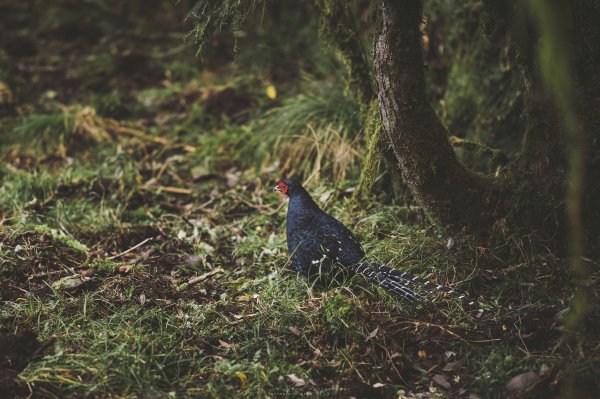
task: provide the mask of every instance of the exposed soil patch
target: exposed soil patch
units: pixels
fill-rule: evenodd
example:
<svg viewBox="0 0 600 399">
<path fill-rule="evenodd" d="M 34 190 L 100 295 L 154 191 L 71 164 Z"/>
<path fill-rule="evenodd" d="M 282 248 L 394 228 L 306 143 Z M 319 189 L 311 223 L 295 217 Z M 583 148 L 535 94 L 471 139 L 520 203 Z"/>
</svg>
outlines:
<svg viewBox="0 0 600 399">
<path fill-rule="evenodd" d="M 74 274 L 85 262 L 87 258 L 85 253 L 68 245 L 63 241 L 54 237 L 50 234 L 33 230 L 24 232 L 11 234 L 6 232 L 0 233 L 0 242 L 2 246 L 2 257 L 3 267 L 0 273 L 0 300 L 10 301 L 19 298 L 26 298 L 32 295 L 43 296 L 51 292 L 49 285 L 67 275 Z"/>
<path fill-rule="evenodd" d="M 98 242 L 93 243 L 96 252 L 99 257 L 108 256 L 113 257 L 119 261 L 132 263 L 137 262 L 147 266 L 149 271 L 155 275 L 159 273 L 168 273 L 176 266 L 186 262 L 189 255 L 193 253 L 193 247 L 188 242 L 171 237 L 158 226 L 148 225 L 126 227 L 113 232 L 109 232 Z M 98 237 L 86 237 L 86 241 L 92 241 Z"/>
<path fill-rule="evenodd" d="M 17 375 L 21 371 L 27 366 L 29 362 L 41 356 L 45 350 L 49 347 L 52 341 L 48 341 L 44 343 L 39 342 L 35 333 L 29 330 L 21 330 L 16 333 L 0 333 L 0 398 L 5 398 L 26 397 L 29 392 L 26 385 L 16 379 Z"/>
</svg>

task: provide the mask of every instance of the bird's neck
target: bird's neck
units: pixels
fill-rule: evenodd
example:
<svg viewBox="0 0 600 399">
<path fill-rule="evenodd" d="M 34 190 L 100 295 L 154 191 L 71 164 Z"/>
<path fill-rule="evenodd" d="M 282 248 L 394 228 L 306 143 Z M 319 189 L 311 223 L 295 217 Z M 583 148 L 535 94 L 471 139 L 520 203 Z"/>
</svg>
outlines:
<svg viewBox="0 0 600 399">
<path fill-rule="evenodd" d="M 310 219 L 314 218 L 316 212 L 321 212 L 321 210 L 308 193 L 300 193 L 289 198 L 288 211 L 287 213 L 288 217 L 288 224 L 290 221 L 290 219 L 300 224 L 304 223 Z"/>
</svg>

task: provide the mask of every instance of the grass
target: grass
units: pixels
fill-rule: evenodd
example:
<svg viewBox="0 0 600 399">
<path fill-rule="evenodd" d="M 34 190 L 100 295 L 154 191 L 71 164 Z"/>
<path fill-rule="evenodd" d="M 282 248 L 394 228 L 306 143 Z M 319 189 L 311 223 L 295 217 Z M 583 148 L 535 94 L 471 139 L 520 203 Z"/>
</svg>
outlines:
<svg viewBox="0 0 600 399">
<path fill-rule="evenodd" d="M 181 51 L 160 59 L 165 70 L 183 70 L 154 81 L 131 81 L 114 65 L 104 69 L 103 64 L 115 62 L 101 45 L 82 48 L 87 58 L 76 70 L 78 77 L 90 72 L 91 82 L 83 82 L 71 103 L 63 101 L 73 89 L 62 80 L 54 87 L 46 76 L 38 76 L 25 97 L 40 99 L 0 119 L 4 139 L 0 167 L 0 343 L 36 334 L 31 345 L 0 345 L 0 397 L 27 397 L 32 391 L 36 397 L 275 397 L 279 396 L 430 397 L 459 397 L 474 393 L 484 397 L 507 397 L 506 384 L 512 377 L 531 370 L 541 378 L 524 396 L 560 395 L 561 384 L 575 380 L 584 393 L 598 381 L 598 310 L 581 328 L 578 348 L 563 340 L 563 322 L 573 291 L 567 260 L 558 258 L 532 237 L 512 238 L 495 246 L 461 234 L 454 237 L 457 245 L 447 250 L 448 237 L 427 224 L 419 207 L 384 205 L 377 200 L 383 193 L 373 192 L 372 202 L 359 208 L 350 201 L 362 152 L 359 109 L 335 73 L 298 82 L 274 83 L 267 77 L 240 74 L 239 64 L 215 72 L 197 70 Z M 308 188 L 317 201 L 356 232 L 372 259 L 469 293 L 485 311 L 482 318 L 455 298 L 431 294 L 432 303 L 414 304 L 399 300 L 356 276 L 342 281 L 310 281 L 290 270 L 284 234 L 285 204 L 270 188 L 283 172 L 310 178 Z M 111 71 L 111 90 L 92 90 L 106 71 Z M 264 87 L 277 84 L 277 98 L 267 98 Z M 60 66 L 50 42 L 45 56 Z M 66 277 L 77 284 L 72 288 L 59 288 Z M 597 307 L 598 275 L 591 282 Z M 173 42 L 164 38 L 164 54 Z M 49 99 L 47 85 L 56 92 Z M 15 360 L 9 368 L 2 359 Z M 237 107 L 222 107 L 231 100 Z"/>
<path fill-rule="evenodd" d="M 356 231 L 365 239 L 365 247 L 379 260 L 468 290 L 484 305 L 488 314 L 479 320 L 456 300 L 438 298 L 435 305 L 413 306 L 372 287 L 359 278 L 327 286 L 306 280 L 285 268 L 285 248 L 281 228 L 282 214 L 267 216 L 279 206 L 273 197 L 262 211 L 233 217 L 225 210 L 217 227 L 198 214 L 185 216 L 189 224 L 173 217 L 148 218 L 142 228 L 121 234 L 119 243 L 118 222 L 102 231 L 110 240 L 92 238 L 82 232 L 78 242 L 46 227 L 11 227 L 3 238 L 2 264 L 4 280 L 17 287 L 7 298 L 0 318 L 10 331 L 34 330 L 41 342 L 54 341 L 44 357 L 32 363 L 19 374 L 18 381 L 42 395 L 91 396 L 115 395 L 272 397 L 275 393 L 322 392 L 332 389 L 378 395 L 429 387 L 430 367 L 451 363 L 443 358 L 451 351 L 462 367 L 454 373 L 457 384 L 481 393 L 500 392 L 507 380 L 515 374 L 557 364 L 563 357 L 550 351 L 547 341 L 556 344 L 561 332 L 534 322 L 562 310 L 566 296 L 548 303 L 546 291 L 557 287 L 531 284 L 536 275 L 548 272 L 527 267 L 540 259 L 532 259 L 522 267 L 505 268 L 504 283 L 481 283 L 483 269 L 499 261 L 493 256 L 474 256 L 474 247 L 466 241 L 457 251 L 447 252 L 443 240 L 429 231 L 400 224 L 390 216 L 397 212 L 393 207 L 359 217 Z M 56 290 L 51 283 L 73 272 L 92 276 L 92 281 L 73 291 Z M 241 204 L 227 197 L 241 195 L 235 189 L 217 194 L 213 207 L 238 212 Z M 137 244 L 148 235 L 156 240 L 114 260 L 110 259 Z M 223 270 L 194 285 L 180 284 L 217 268 Z M 294 389 L 291 375 L 306 384 Z M 190 265 L 194 252 L 201 259 Z M 15 278 L 15 269 L 20 267 L 21 278 Z M 45 262 L 45 269 L 36 269 L 39 262 Z M 547 333 L 554 338 L 534 338 Z"/>
</svg>

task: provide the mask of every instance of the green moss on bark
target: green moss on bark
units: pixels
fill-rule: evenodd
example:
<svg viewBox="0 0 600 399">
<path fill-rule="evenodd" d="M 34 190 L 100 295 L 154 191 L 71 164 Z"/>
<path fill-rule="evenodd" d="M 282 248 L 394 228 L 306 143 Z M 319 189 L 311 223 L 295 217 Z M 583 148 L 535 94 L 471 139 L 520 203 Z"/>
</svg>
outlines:
<svg viewBox="0 0 600 399">
<path fill-rule="evenodd" d="M 382 128 L 377 101 L 372 101 L 366 119 L 366 135 L 369 141 L 367 153 L 364 159 L 361 170 L 361 174 L 358 186 L 354 194 L 354 198 L 357 202 L 368 196 L 372 189 L 381 168 L 381 164 L 384 158 L 384 154 L 388 150 L 389 146 L 385 133 Z"/>
<path fill-rule="evenodd" d="M 366 56 L 365 51 L 360 39 L 358 25 L 351 9 L 351 3 L 332 0 L 315 0 L 321 12 L 321 33 L 325 37 L 332 43 L 339 52 L 340 57 L 346 68 L 348 76 L 348 83 L 350 88 L 357 99 L 365 108 L 370 102 L 374 95 L 370 70 L 370 65 Z"/>
</svg>

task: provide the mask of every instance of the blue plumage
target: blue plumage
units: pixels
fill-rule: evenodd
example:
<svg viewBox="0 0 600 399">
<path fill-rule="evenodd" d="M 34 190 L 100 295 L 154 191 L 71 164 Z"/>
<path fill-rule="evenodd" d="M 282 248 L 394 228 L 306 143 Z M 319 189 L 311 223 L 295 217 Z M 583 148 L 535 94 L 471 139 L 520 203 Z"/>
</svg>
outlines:
<svg viewBox="0 0 600 399">
<path fill-rule="evenodd" d="M 389 267 L 372 263 L 364 260 L 365 253 L 358 239 L 339 221 L 322 210 L 298 181 L 287 179 L 280 182 L 274 190 L 279 191 L 289 196 L 286 231 L 289 252 L 292 265 L 297 271 L 308 276 L 319 276 L 324 273 L 348 271 L 362 275 L 371 282 L 410 300 L 422 300 L 420 296 L 405 285 L 406 279 L 395 278 Z M 343 270 L 333 270 L 339 267 Z"/>
<path fill-rule="evenodd" d="M 341 272 L 349 272 L 359 274 L 372 283 L 379 286 L 408 300 L 424 301 L 423 297 L 411 289 L 408 285 L 416 286 L 428 289 L 435 289 L 456 296 L 464 301 L 468 306 L 474 306 L 475 302 L 468 299 L 466 295 L 462 294 L 447 286 L 436 284 L 412 275 L 366 259 L 364 251 L 358 239 L 341 222 L 325 212 L 317 205 L 306 190 L 296 180 L 286 179 L 281 182 L 273 189 L 289 196 L 286 231 L 289 252 L 292 265 L 298 272 L 311 277 L 320 276 L 326 273 L 335 275 Z"/>
</svg>

